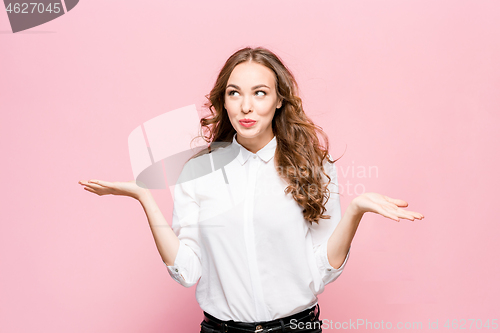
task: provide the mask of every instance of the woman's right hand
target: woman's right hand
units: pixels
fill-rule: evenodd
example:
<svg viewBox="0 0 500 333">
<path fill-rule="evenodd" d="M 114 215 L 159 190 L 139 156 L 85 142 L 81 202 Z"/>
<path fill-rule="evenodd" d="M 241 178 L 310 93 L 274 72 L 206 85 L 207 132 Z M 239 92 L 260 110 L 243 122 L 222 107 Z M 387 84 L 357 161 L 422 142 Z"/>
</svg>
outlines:
<svg viewBox="0 0 500 333">
<path fill-rule="evenodd" d="M 141 187 L 137 185 L 135 180 L 127 182 L 110 182 L 101 180 L 97 180 L 93 179 L 88 181 L 78 181 L 84 188 L 86 190 L 100 196 L 105 195 L 111 194 L 115 195 L 128 196 L 139 200 L 141 196 L 147 193 L 149 190 Z"/>
</svg>

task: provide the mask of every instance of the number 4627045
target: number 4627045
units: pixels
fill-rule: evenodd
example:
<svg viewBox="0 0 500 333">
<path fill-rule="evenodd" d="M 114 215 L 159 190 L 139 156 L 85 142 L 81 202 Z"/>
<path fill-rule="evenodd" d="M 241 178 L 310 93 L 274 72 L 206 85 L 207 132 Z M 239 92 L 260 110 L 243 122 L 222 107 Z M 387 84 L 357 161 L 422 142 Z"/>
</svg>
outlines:
<svg viewBox="0 0 500 333">
<path fill-rule="evenodd" d="M 59 13 L 61 10 L 60 3 L 50 3 L 46 5 L 43 3 L 14 3 L 14 4 L 10 3 L 5 10 L 9 13 L 16 13 L 28 14 L 49 12 L 50 13 Z M 30 8 L 31 5 L 31 10 Z"/>
<path fill-rule="evenodd" d="M 476 329 L 488 328 L 496 329 L 498 328 L 497 319 L 492 319 L 490 324 L 490 322 L 489 318 L 483 325 L 483 321 L 480 319 L 468 319 L 470 323 L 469 329 L 472 329 L 474 324 Z M 455 319 L 451 320 L 451 324 L 449 319 L 445 321 L 444 327 L 446 328 L 457 329 L 466 329 L 466 320 L 464 319 L 459 319 L 461 320 Z"/>
</svg>

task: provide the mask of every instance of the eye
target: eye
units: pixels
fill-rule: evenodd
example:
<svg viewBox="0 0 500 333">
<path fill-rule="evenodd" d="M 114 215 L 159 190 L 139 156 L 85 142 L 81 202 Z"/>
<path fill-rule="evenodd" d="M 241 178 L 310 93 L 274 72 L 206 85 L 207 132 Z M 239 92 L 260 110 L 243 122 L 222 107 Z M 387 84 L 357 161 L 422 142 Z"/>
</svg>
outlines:
<svg viewBox="0 0 500 333">
<path fill-rule="evenodd" d="M 256 91 L 256 94 L 263 93 L 260 95 L 257 96 L 265 96 L 266 94 L 266 92 L 262 91 Z"/>
</svg>

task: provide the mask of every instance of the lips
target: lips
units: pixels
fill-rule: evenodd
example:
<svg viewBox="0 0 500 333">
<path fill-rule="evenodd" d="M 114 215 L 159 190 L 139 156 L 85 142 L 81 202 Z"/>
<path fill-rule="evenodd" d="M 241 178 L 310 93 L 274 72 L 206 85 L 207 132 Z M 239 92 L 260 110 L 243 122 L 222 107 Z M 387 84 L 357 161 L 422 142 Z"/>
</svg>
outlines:
<svg viewBox="0 0 500 333">
<path fill-rule="evenodd" d="M 241 119 L 240 121 L 239 119 L 240 124 L 245 127 L 249 127 L 253 126 L 256 122 L 255 120 L 249 119 Z"/>
<path fill-rule="evenodd" d="M 255 120 L 247 119 L 243 119 L 238 122 L 242 123 L 249 124 L 257 122 Z"/>
</svg>

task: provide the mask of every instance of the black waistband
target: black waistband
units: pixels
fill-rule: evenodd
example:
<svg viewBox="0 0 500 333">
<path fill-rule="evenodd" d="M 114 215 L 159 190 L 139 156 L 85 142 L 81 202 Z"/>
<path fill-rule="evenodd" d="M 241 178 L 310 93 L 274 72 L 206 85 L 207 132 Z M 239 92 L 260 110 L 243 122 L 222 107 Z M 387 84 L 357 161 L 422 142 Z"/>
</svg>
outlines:
<svg viewBox="0 0 500 333">
<path fill-rule="evenodd" d="M 285 317 L 265 322 L 255 322 L 251 323 L 230 321 L 222 321 L 204 311 L 204 321 L 211 325 L 215 326 L 219 330 L 223 332 L 257 332 L 261 329 L 271 329 L 271 332 L 278 331 L 290 326 L 290 323 L 294 318 L 296 323 L 303 322 L 312 321 L 319 318 L 320 311 L 318 303 L 312 307 L 295 314 Z"/>
</svg>

